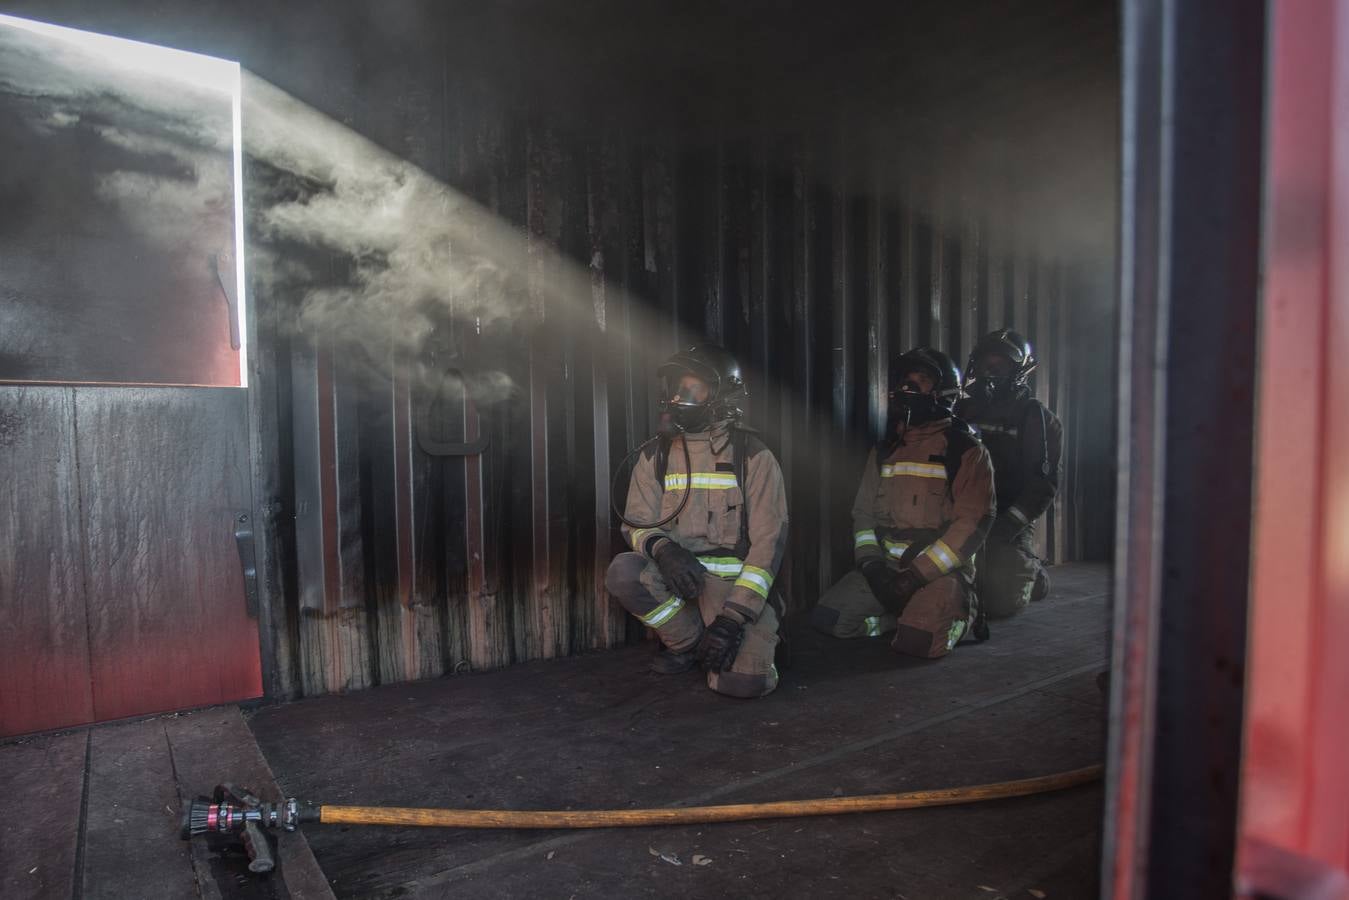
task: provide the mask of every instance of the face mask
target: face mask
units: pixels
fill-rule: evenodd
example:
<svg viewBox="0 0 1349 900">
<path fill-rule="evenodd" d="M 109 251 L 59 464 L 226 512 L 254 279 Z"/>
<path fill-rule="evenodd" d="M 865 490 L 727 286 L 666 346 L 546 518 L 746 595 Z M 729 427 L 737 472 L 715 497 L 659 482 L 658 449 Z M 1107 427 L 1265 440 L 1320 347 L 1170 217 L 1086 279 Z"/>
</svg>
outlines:
<svg viewBox="0 0 1349 900">
<path fill-rule="evenodd" d="M 918 425 L 943 417 L 945 413 L 938 404 L 935 396 L 930 393 L 922 393 L 919 385 L 909 380 L 898 390 L 891 393 L 889 407 L 889 413 L 892 426 L 902 424 L 911 426 Z"/>
<path fill-rule="evenodd" d="M 968 392 L 971 397 L 988 402 L 997 402 L 1009 399 L 1013 396 L 1013 379 L 1009 376 L 997 376 L 981 375 L 976 377 L 969 387 Z"/>
<path fill-rule="evenodd" d="M 695 400 L 692 387 L 682 387 L 674 399 L 664 401 L 659 427 L 661 433 L 670 436 L 683 432 L 699 432 L 706 429 L 711 424 L 712 410 L 710 403 L 699 403 Z"/>
</svg>

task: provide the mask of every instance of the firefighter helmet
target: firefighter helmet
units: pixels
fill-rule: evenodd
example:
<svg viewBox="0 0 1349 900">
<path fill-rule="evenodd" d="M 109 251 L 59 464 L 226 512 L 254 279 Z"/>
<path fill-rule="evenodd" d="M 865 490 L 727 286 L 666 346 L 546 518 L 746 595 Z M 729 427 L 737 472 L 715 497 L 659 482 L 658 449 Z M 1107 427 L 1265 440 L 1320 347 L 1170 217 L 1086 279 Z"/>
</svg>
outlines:
<svg viewBox="0 0 1349 900">
<path fill-rule="evenodd" d="M 712 344 L 703 344 L 675 353 L 658 369 L 661 391 L 661 408 L 681 429 L 696 432 L 717 421 L 740 418 L 743 414 L 742 406 L 748 395 L 739 364 L 731 354 L 723 348 Z M 693 375 L 708 385 L 709 393 L 705 399 L 699 400 L 681 388 L 680 383 L 684 375 Z"/>
<path fill-rule="evenodd" d="M 950 416 L 960 393 L 962 380 L 960 371 L 949 355 L 931 348 L 921 347 L 896 356 L 890 365 L 890 409 L 892 425 L 902 423 L 914 425 Z M 932 380 L 932 388 L 925 393 L 910 376 L 920 371 Z"/>
<path fill-rule="evenodd" d="M 1038 363 L 1033 354 L 1031 344 L 1018 332 L 1004 328 L 987 334 L 977 342 L 971 353 L 967 367 L 966 390 L 970 395 L 990 400 L 1002 396 L 1010 397 L 1024 390 L 1028 378 Z M 1002 371 L 994 372 L 989 370 L 989 361 L 998 357 L 1006 359 L 1009 364 Z"/>
</svg>

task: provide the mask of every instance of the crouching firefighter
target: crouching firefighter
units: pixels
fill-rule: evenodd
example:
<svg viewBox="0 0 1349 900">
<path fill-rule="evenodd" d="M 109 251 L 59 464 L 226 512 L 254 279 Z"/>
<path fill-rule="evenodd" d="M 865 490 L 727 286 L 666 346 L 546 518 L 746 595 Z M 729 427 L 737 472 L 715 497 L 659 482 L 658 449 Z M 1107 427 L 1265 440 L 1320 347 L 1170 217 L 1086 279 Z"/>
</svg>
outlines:
<svg viewBox="0 0 1349 900">
<path fill-rule="evenodd" d="M 1029 343 L 1017 332 L 1005 329 L 989 333 L 975 345 L 967 369 L 966 397 L 957 406 L 957 413 L 978 431 L 994 462 L 997 515 L 979 559 L 977 590 L 981 609 L 990 619 L 1013 615 L 1048 594 L 1049 580 L 1032 546 L 1036 521 L 1047 511 L 1058 489 L 1062 436 L 1062 427 L 1057 417 L 1032 396 L 1026 380 L 1037 364 Z"/>
<path fill-rule="evenodd" d="M 827 591 L 811 614 L 814 626 L 837 637 L 875 636 L 893 631 L 892 648 L 905 655 L 934 659 L 947 654 L 978 621 L 974 597 L 975 557 L 994 519 L 993 471 L 989 455 L 968 426 L 952 416 L 961 385 L 960 371 L 945 353 L 921 347 L 898 356 L 890 367 L 890 401 L 886 434 L 869 456 L 852 510 L 856 568 Z"/>
<path fill-rule="evenodd" d="M 787 538 L 788 517 L 783 479 L 776 459 L 757 436 L 739 423 L 747 393 L 737 361 L 721 347 L 702 345 L 676 354 L 659 368 L 662 395 L 660 432 L 637 451 L 621 528 L 632 551 L 620 554 L 610 564 L 606 580 L 609 591 L 630 614 L 656 631 L 662 646 L 650 665 L 654 672 L 673 675 L 701 664 L 711 689 L 730 696 L 750 698 L 766 695 L 777 687 L 778 673 L 774 661 L 781 612 L 770 599 Z"/>
</svg>

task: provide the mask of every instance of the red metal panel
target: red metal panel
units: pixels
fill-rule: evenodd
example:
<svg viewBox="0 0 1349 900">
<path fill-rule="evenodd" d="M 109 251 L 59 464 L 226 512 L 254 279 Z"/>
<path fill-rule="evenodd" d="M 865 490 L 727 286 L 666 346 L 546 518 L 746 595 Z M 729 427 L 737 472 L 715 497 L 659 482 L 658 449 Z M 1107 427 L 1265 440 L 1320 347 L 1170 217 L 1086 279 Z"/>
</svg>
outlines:
<svg viewBox="0 0 1349 900">
<path fill-rule="evenodd" d="M 1349 727 L 1342 703 L 1349 694 L 1349 656 L 1333 644 L 1349 634 L 1349 475 L 1344 449 L 1349 442 L 1349 277 L 1349 9 L 1349 4 L 1334 0 L 1272 5 L 1266 265 L 1262 344 L 1256 526 L 1243 785 L 1241 870 L 1248 880 L 1269 872 L 1251 848 L 1264 843 L 1332 869 L 1349 868 L 1349 770 L 1344 767 Z"/>
</svg>

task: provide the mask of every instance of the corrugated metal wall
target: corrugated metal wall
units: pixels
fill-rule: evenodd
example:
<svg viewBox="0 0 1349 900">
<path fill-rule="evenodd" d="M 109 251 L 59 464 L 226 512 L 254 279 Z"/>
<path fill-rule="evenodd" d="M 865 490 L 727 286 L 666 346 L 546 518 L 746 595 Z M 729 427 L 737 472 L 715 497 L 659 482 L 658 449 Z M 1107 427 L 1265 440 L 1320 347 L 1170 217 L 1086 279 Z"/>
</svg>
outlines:
<svg viewBox="0 0 1349 900">
<path fill-rule="evenodd" d="M 637 633 L 604 592 L 603 569 L 621 545 L 609 511 L 611 473 L 627 451 L 653 432 L 653 366 L 678 346 L 709 338 L 736 351 L 749 373 L 751 420 L 783 461 L 794 525 L 786 581 L 794 608 L 806 607 L 852 562 L 848 511 L 868 442 L 881 423 L 885 361 L 901 348 L 930 343 L 963 360 L 975 336 L 1004 324 L 1026 332 L 1043 358 L 1034 391 L 1064 418 L 1067 437 L 1064 488 L 1040 533 L 1044 556 L 1054 560 L 1107 558 L 1112 514 L 1109 436 L 1112 272 L 1098 260 L 1061 259 L 973 221 L 916 211 L 900 197 L 861 193 L 816 179 L 805 161 L 780 168 L 740 146 L 677 151 L 606 139 L 569 146 L 555 130 L 526 128 L 505 141 L 473 131 L 458 142 L 460 170 L 487 174 L 462 187 L 507 221 L 525 223 L 530 247 L 556 247 L 590 275 L 590 316 L 546 307 L 546 291 L 528 315 L 475 327 L 447 321 L 430 354 L 470 376 L 476 371 L 503 372 L 516 389 L 496 402 L 466 405 L 461 394 L 432 398 L 428 388 L 394 378 L 373 392 L 328 349 L 291 346 L 298 555 L 293 670 L 305 695 L 569 654 L 620 644 Z M 417 428 L 441 442 L 491 438 L 486 452 L 462 457 L 431 456 L 419 447 Z M 652 316 L 663 326 L 657 339 L 627 323 Z"/>
<path fill-rule="evenodd" d="M 339 690 L 613 646 L 638 635 L 603 595 L 602 570 L 619 544 L 609 513 L 609 476 L 625 451 L 652 430 L 652 369 L 662 356 L 698 338 L 718 339 L 739 354 L 749 373 L 752 418 L 787 470 L 793 524 L 788 580 L 794 605 L 802 608 L 849 565 L 847 509 L 881 406 L 884 359 L 911 344 L 933 343 L 963 358 L 977 333 L 1007 323 L 1028 332 L 1044 360 L 1034 386 L 1064 420 L 1068 442 L 1063 491 L 1044 533 L 1045 552 L 1056 559 L 1107 558 L 1112 524 L 1114 260 L 1118 84 L 1116 4 L 1050 0 L 782 5 L 775 0 L 643 6 L 607 0 L 358 4 L 239 2 L 170 7 L 144 0 L 13 0 L 12 12 L 239 60 L 245 68 L 473 200 L 522 236 L 520 313 L 483 323 L 447 315 L 416 353 L 374 373 L 326 335 L 294 327 L 301 296 L 269 282 L 256 286 L 250 402 L 265 687 L 275 697 Z M 435 399 L 419 369 L 499 376 L 500 391 L 467 404 L 455 389 Z M 253 213 L 297 186 L 267 182 L 266 160 L 250 159 Z M 482 455 L 430 456 L 421 443 L 477 437 L 491 439 Z M 309 248 L 305 259 L 341 281 L 352 254 Z M 588 284 L 559 308 L 554 281 Z M 253 231 L 249 259 L 258 264 L 263 236 Z"/>
</svg>

